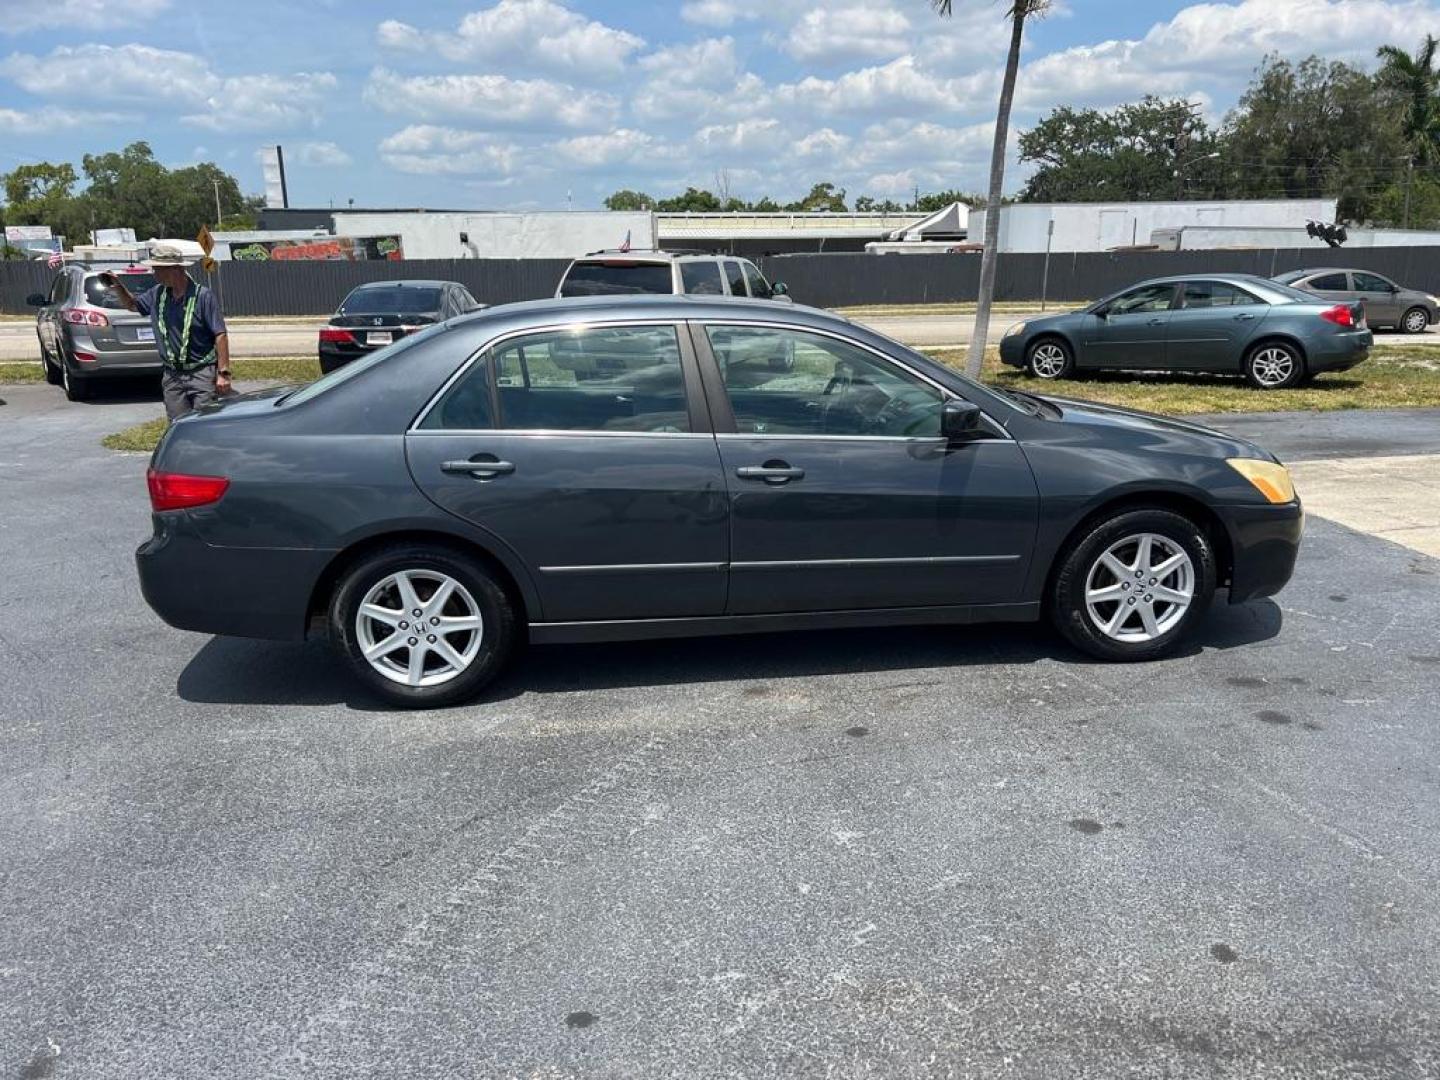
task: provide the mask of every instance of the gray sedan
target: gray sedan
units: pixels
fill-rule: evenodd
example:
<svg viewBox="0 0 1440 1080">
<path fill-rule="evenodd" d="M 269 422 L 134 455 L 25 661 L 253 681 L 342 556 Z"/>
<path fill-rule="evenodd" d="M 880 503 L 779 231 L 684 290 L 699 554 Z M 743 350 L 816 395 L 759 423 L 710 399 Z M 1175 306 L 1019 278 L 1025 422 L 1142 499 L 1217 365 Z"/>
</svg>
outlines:
<svg viewBox="0 0 1440 1080">
<path fill-rule="evenodd" d="M 1074 312 L 1027 319 L 1010 327 L 1000 345 L 1001 361 L 1046 380 L 1063 379 L 1087 369 L 1157 370 L 1241 374 L 1259 389 L 1288 389 L 1322 372 L 1347 370 L 1365 360 L 1374 338 L 1366 323 L 1364 305 L 1357 301 L 1334 303 L 1264 278 L 1245 275 L 1187 275 L 1145 281 Z"/>
<path fill-rule="evenodd" d="M 1371 271 L 1340 268 L 1319 268 L 1298 270 L 1275 276 L 1274 280 L 1333 302 L 1361 301 L 1364 305 L 1368 324 L 1375 328 L 1394 328 L 1410 334 L 1422 333 L 1431 325 L 1440 320 L 1440 300 L 1428 293 L 1404 288 L 1382 275 Z"/>
<path fill-rule="evenodd" d="M 989 390 L 890 340 L 825 312 L 752 300 L 636 296 L 504 305 L 428 328 L 299 389 L 280 389 L 216 403 L 171 425 L 149 470 L 154 535 L 136 552 L 142 589 L 150 605 L 173 626 L 212 633 L 295 639 L 324 624 L 361 681 L 387 700 L 410 706 L 453 703 L 479 691 L 520 643 L 579 642 L 832 627 L 1048 619 L 1075 646 L 1103 660 L 1146 660 L 1166 655 L 1203 618 L 1218 585 L 1232 604 L 1277 592 L 1292 574 L 1303 517 L 1286 469 L 1259 447 L 1195 426 L 1117 409 Z"/>
</svg>

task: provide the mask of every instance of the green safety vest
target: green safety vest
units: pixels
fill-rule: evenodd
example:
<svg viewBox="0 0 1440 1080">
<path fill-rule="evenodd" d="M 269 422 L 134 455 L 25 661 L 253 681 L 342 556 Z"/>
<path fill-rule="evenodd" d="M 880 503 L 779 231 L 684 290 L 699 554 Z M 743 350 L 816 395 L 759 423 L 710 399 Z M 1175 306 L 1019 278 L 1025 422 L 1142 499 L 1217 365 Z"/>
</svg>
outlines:
<svg viewBox="0 0 1440 1080">
<path fill-rule="evenodd" d="M 162 287 L 159 307 L 160 321 L 159 348 L 162 364 L 180 372 L 186 372 L 196 370 L 214 361 L 215 357 L 214 349 L 193 362 L 189 355 L 189 345 L 195 306 L 200 288 L 197 284 L 184 308 L 178 363 L 172 363 L 169 354 L 169 331 L 168 314 L 170 295 L 169 287 Z"/>
</svg>

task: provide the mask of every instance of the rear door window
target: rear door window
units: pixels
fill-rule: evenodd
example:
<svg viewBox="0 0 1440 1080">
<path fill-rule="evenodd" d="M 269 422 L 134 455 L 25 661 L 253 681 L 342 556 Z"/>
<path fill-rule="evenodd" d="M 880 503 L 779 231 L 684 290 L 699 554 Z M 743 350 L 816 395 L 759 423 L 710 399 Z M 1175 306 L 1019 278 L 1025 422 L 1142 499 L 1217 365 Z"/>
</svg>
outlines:
<svg viewBox="0 0 1440 1080">
<path fill-rule="evenodd" d="M 561 296 L 568 297 L 626 294 L 669 294 L 674 291 L 670 264 L 624 260 L 608 260 L 604 262 L 574 264 L 561 286 Z"/>
<path fill-rule="evenodd" d="M 1186 310 L 1201 308 L 1253 305 L 1261 303 L 1256 297 L 1234 286 L 1220 282 L 1201 281 L 1199 282 L 1187 282 L 1184 287 L 1183 305 Z"/>
<path fill-rule="evenodd" d="M 1312 279 L 1308 283 L 1308 288 L 1316 291 L 1351 292 L 1346 274 L 1340 273 L 1323 275 Z"/>
<path fill-rule="evenodd" d="M 684 432 L 692 431 L 676 327 L 664 326 L 591 327 L 543 332 L 511 339 L 492 349 L 486 360 L 494 376 L 498 409 L 494 428 L 527 431 Z M 424 428 L 451 428 L 453 418 L 464 418 L 466 427 L 473 427 L 489 404 L 486 369 L 477 363 L 421 422 Z"/>
<path fill-rule="evenodd" d="M 719 295 L 724 293 L 719 266 L 714 260 L 697 260 L 679 263 L 680 267 L 684 292 L 688 294 L 705 295 Z"/>
</svg>

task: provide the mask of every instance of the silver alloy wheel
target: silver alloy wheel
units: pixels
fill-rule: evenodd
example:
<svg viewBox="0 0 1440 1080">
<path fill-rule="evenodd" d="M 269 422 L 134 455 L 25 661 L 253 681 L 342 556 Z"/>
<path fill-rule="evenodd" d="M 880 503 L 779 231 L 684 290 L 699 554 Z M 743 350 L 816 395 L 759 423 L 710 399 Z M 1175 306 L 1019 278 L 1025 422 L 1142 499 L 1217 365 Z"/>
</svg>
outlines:
<svg viewBox="0 0 1440 1080">
<path fill-rule="evenodd" d="M 1039 377 L 1049 379 L 1057 378 L 1064 372 L 1066 365 L 1066 356 L 1064 350 L 1059 344 L 1052 342 L 1043 342 L 1035 347 L 1031 354 L 1031 370 Z"/>
<path fill-rule="evenodd" d="M 1404 316 L 1404 329 L 1410 333 L 1419 333 L 1425 330 L 1429 323 L 1428 315 L 1420 309 L 1413 309 Z"/>
<path fill-rule="evenodd" d="M 469 591 L 459 582 L 440 571 L 418 570 L 399 571 L 382 579 L 367 592 L 356 613 L 356 639 L 363 656 L 377 672 L 389 680 L 410 687 L 431 687 L 450 681 L 468 669 L 480 651 L 484 630 L 480 608 Z"/>
<path fill-rule="evenodd" d="M 1122 643 L 1147 643 L 1165 634 L 1182 620 L 1193 602 L 1196 580 L 1195 568 L 1189 555 L 1177 542 L 1156 533 L 1142 533 L 1120 539 L 1099 556 L 1086 576 L 1085 595 L 1087 612 L 1094 626 L 1104 635 Z"/>
<path fill-rule="evenodd" d="M 1295 358 L 1288 349 L 1281 346 L 1268 346 L 1258 350 L 1252 357 L 1250 367 L 1256 381 L 1266 387 L 1274 387 L 1282 384 L 1292 376 L 1295 366 Z"/>
</svg>

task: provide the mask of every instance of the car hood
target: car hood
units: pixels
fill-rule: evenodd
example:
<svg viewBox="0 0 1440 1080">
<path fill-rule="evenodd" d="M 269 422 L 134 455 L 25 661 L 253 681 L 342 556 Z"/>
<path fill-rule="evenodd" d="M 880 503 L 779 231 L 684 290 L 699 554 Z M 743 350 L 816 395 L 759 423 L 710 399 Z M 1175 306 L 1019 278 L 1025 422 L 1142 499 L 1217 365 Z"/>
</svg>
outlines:
<svg viewBox="0 0 1440 1080">
<path fill-rule="evenodd" d="M 1278 462 L 1274 455 L 1250 442 L 1198 423 L 1128 408 L 1049 395 L 1035 395 L 1061 411 L 1060 423 L 1128 431 L 1142 438 L 1153 437 L 1172 441 L 1176 439 L 1193 440 L 1197 446 L 1204 445 L 1220 456 L 1257 457 Z"/>
</svg>

